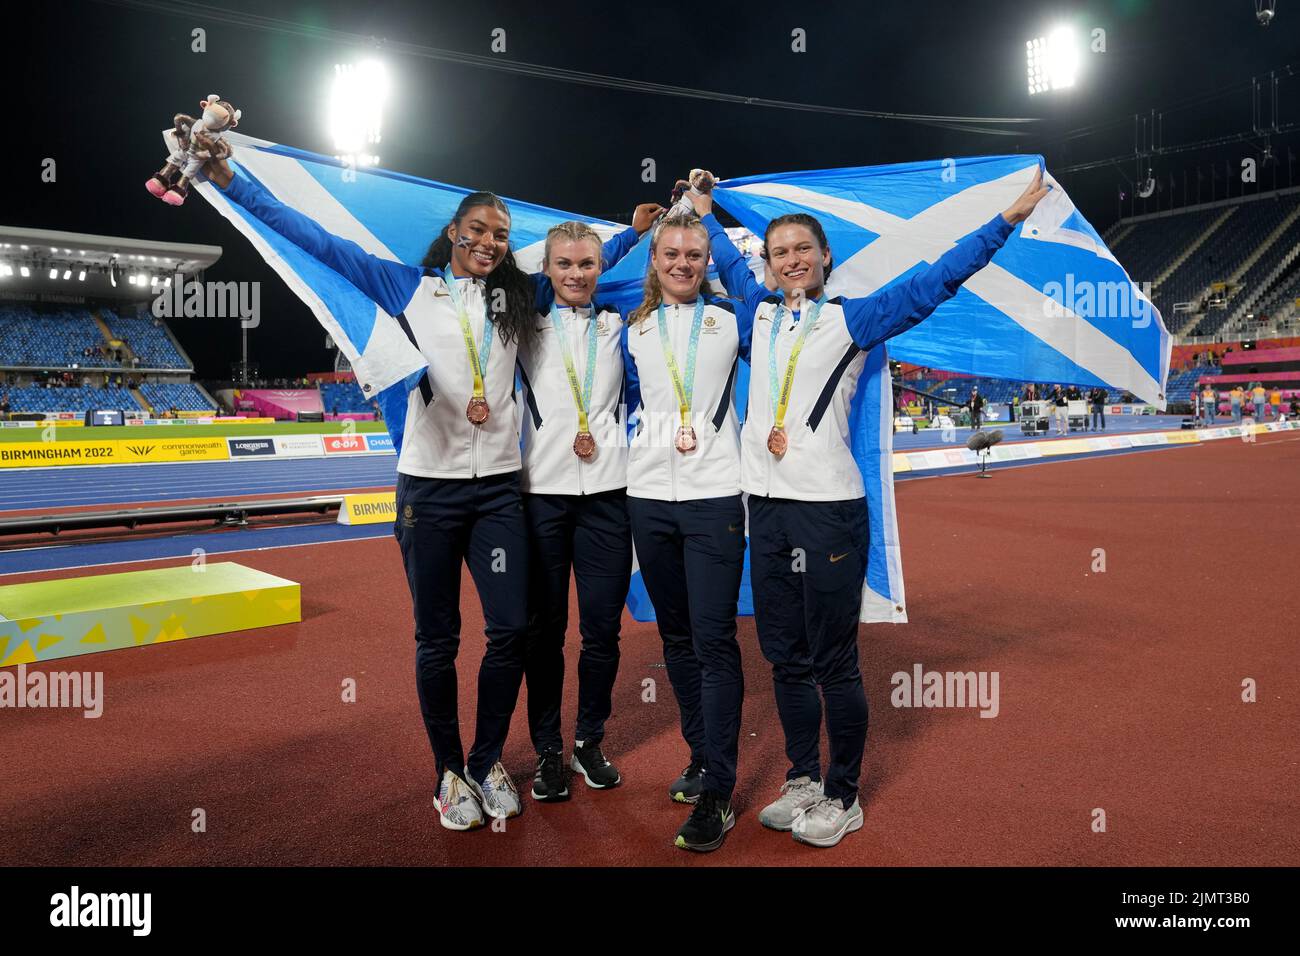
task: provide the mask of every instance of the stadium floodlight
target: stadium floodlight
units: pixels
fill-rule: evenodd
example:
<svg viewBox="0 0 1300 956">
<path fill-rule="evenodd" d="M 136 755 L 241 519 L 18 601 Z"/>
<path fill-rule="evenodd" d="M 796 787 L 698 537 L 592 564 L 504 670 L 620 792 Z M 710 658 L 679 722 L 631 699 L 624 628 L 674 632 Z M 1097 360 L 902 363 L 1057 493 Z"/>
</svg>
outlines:
<svg viewBox="0 0 1300 956">
<path fill-rule="evenodd" d="M 380 143 L 383 111 L 389 90 L 387 68 L 377 60 L 367 60 L 357 64 L 335 64 L 335 74 L 328 102 L 329 131 L 336 153 L 341 160 L 359 166 L 378 164 L 378 157 L 363 153 L 366 145 Z"/>
<path fill-rule="evenodd" d="M 56 279 L 58 275 L 58 272 L 57 268 L 51 268 L 49 272 L 49 279 Z"/>
<path fill-rule="evenodd" d="M 11 266 L 6 263 L 0 263 L 0 278 L 9 277 L 13 275 L 13 270 Z"/>
<path fill-rule="evenodd" d="M 20 273 L 21 277 L 25 278 L 30 277 L 30 271 L 29 267 L 25 266 L 20 266 Z"/>
<path fill-rule="evenodd" d="M 71 269 L 65 269 L 63 276 L 63 280 L 66 281 L 70 279 L 72 274 Z"/>
<path fill-rule="evenodd" d="M 83 268 L 79 273 L 78 277 L 78 281 L 84 281 L 86 276 L 86 272 Z"/>
<path fill-rule="evenodd" d="M 1079 46 L 1073 29 L 1068 26 L 1061 26 L 1052 31 L 1047 37 L 1040 37 L 1026 42 L 1027 72 L 1028 91 L 1031 95 L 1073 87 L 1076 81 L 1079 67 Z"/>
</svg>

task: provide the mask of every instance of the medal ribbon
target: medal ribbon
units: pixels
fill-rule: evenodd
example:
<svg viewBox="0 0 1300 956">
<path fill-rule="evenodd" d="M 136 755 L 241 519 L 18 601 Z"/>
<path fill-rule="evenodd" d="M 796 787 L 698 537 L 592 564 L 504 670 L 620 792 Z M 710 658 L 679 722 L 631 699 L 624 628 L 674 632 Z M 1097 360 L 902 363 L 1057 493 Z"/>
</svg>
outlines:
<svg viewBox="0 0 1300 956">
<path fill-rule="evenodd" d="M 785 374 L 778 395 L 777 380 L 777 341 L 781 326 L 781 313 L 787 308 L 784 303 L 778 304 L 773 317 L 769 345 L 768 363 L 769 373 L 769 395 L 772 405 L 775 429 L 783 429 L 792 388 L 795 370 L 806 339 L 818 317 L 820 308 L 827 298 L 824 293 L 807 310 L 801 321 L 797 338 L 786 364 Z"/>
<path fill-rule="evenodd" d="M 472 329 L 457 283 L 449 265 L 444 269 L 443 278 L 458 314 L 458 318 L 473 374 L 473 397 L 480 399 L 485 397 L 484 381 L 493 339 L 493 319 L 485 304 L 485 313 L 482 348 L 476 347 Z"/>
<path fill-rule="evenodd" d="M 692 401 L 698 343 L 701 328 L 705 302 L 702 295 L 696 301 L 688 349 L 686 377 L 684 382 L 673 352 L 668 333 L 664 304 L 659 304 L 657 313 L 660 336 L 660 341 L 678 400 L 682 427 L 690 427 L 690 409 Z"/>
<path fill-rule="evenodd" d="M 584 380 L 580 388 L 572 356 L 568 347 L 562 320 L 559 315 L 557 307 L 553 304 L 550 313 L 550 319 L 555 329 L 563 358 L 572 395 L 579 414 L 579 432 L 590 433 L 588 411 L 594 380 L 597 346 L 597 309 L 593 301 L 588 332 L 587 357 Z"/>
</svg>

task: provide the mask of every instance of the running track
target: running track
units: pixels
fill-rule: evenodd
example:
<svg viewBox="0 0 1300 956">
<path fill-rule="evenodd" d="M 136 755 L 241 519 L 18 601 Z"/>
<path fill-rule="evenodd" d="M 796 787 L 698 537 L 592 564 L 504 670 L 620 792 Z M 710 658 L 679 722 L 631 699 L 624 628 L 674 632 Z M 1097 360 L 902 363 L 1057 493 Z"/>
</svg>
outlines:
<svg viewBox="0 0 1300 956">
<path fill-rule="evenodd" d="M 0 486 L 0 516 L 48 511 L 52 509 L 92 509 L 153 502 L 232 500 L 280 495 L 315 493 L 394 486 L 397 458 L 388 455 L 266 460 L 6 470 Z M 1179 416 L 1107 416 L 1108 433 L 1126 434 L 1178 428 Z M 904 451 L 945 446 L 941 432 L 929 429 L 914 435 L 904 432 L 895 436 L 895 450 Z M 1026 440 L 1017 425 L 993 423 L 989 428 L 1002 428 L 1008 442 Z M 958 428 L 955 441 L 963 447 L 971 429 Z"/>
<path fill-rule="evenodd" d="M 1300 718 L 1295 642 L 1300 596 L 1291 581 L 1300 558 L 1293 517 L 1300 488 L 1300 439 L 1267 434 L 1251 444 L 1227 440 L 1188 447 L 1182 454 L 1132 454 L 1001 471 L 991 481 L 965 476 L 899 483 L 898 495 L 912 624 L 864 626 L 860 645 L 873 722 L 862 786 L 867 825 L 832 851 L 803 847 L 756 824 L 756 812 L 774 795 L 786 768 L 767 669 L 756 647 L 752 618 L 739 621 L 747 687 L 737 790 L 738 825 L 719 852 L 697 857 L 669 845 L 685 814 L 663 791 L 687 760 L 655 630 L 625 618 L 623 662 L 606 747 L 626 777 L 622 788 L 599 794 L 576 784 L 570 803 L 543 807 L 530 800 L 506 832 L 451 833 L 437 826 L 432 806 L 433 769 L 412 686 L 411 610 L 397 550 L 391 538 L 246 553 L 244 563 L 303 582 L 303 623 L 85 657 L 74 666 L 104 670 L 107 701 L 102 719 L 53 710 L 0 711 L 7 783 L 0 790 L 2 864 L 823 865 L 1300 865 L 1300 808 L 1294 799 Z M 927 669 L 999 672 L 1000 714 L 985 720 L 972 711 L 895 709 L 889 705 L 890 676 L 919 662 Z M 461 674 L 462 733 L 471 734 L 473 689 L 482 643 L 476 598 L 466 579 Z M 524 788 L 534 764 L 520 707 L 503 759 Z M 564 721 L 570 732 L 575 709 L 576 639 L 570 637 Z M 356 678 L 358 702 L 340 703 L 340 681 Z M 1258 681 L 1258 703 L 1241 702 L 1241 681 Z M 189 830 L 195 807 L 207 811 L 207 833 Z M 1097 547 L 1107 550 L 1106 574 L 1089 572 Z M 1107 832 L 1091 832 L 1092 810 L 1106 810 Z M 658 682 L 656 703 L 641 701 L 645 678 Z M 53 576 L 43 573 L 5 578 L 4 583 Z"/>
</svg>

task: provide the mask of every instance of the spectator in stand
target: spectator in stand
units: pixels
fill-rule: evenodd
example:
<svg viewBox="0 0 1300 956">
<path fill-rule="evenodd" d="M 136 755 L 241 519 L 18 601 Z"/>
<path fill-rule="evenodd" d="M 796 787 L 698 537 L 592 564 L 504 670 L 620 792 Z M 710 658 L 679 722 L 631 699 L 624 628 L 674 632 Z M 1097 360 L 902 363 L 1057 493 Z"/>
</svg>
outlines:
<svg viewBox="0 0 1300 956">
<path fill-rule="evenodd" d="M 979 393 L 977 386 L 973 386 L 972 391 L 967 403 L 970 409 L 971 416 L 972 428 L 976 430 L 980 429 L 982 421 L 982 410 L 985 403 L 984 399 Z"/>
<path fill-rule="evenodd" d="M 1013 423 L 1019 420 L 1019 408 L 1021 399 L 1019 393 L 1013 396 L 1010 410 L 1011 414 L 1011 420 Z"/>
<path fill-rule="evenodd" d="M 1105 406 L 1108 395 L 1107 389 L 1100 387 L 1093 387 L 1088 394 L 1092 408 L 1092 415 L 1091 424 L 1092 430 L 1105 430 Z"/>
<path fill-rule="evenodd" d="M 1234 423 L 1240 424 L 1242 420 L 1242 411 L 1244 392 L 1242 388 L 1238 385 L 1233 388 L 1230 392 L 1230 402 L 1232 419 Z"/>
<path fill-rule="evenodd" d="M 1252 390 L 1252 398 L 1255 411 L 1254 413 L 1257 421 L 1264 421 L 1268 408 L 1267 397 L 1267 393 L 1261 382 L 1256 381 Z"/>
<path fill-rule="evenodd" d="M 7 394 L 3 395 L 0 395 L 0 414 L 7 415 L 10 411 L 10 403 Z"/>
<path fill-rule="evenodd" d="M 1201 394 L 1201 407 L 1202 417 L 1206 425 L 1213 425 L 1215 422 L 1215 418 L 1217 410 L 1218 398 L 1217 393 L 1208 382 L 1203 387 Z"/>
<path fill-rule="evenodd" d="M 1057 427 L 1057 434 L 1062 437 L 1068 433 L 1068 399 L 1065 391 L 1060 384 L 1056 384 L 1053 388 L 1049 401 L 1054 407 L 1054 415 Z"/>
</svg>

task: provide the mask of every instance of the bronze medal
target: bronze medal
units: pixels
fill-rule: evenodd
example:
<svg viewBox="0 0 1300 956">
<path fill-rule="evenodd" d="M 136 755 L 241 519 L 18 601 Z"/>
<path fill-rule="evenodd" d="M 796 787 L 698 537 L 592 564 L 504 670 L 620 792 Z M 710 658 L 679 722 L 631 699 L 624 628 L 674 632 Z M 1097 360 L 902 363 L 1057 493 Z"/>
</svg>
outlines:
<svg viewBox="0 0 1300 956">
<path fill-rule="evenodd" d="M 784 455 L 788 448 L 788 438 L 784 428 L 774 427 L 771 430 L 767 439 L 767 447 L 770 453 L 778 458 Z"/>
<path fill-rule="evenodd" d="M 697 445 L 697 440 L 695 431 L 692 426 L 681 426 L 676 433 L 675 442 L 675 447 L 679 452 L 684 453 L 694 450 Z"/>
<path fill-rule="evenodd" d="M 574 452 L 580 458 L 584 460 L 589 460 L 594 456 L 596 449 L 596 444 L 594 440 L 594 436 L 589 432 L 585 431 L 579 431 L 576 436 L 573 445 Z"/>
<path fill-rule="evenodd" d="M 485 398 L 472 397 L 467 407 L 466 414 L 468 421 L 477 426 L 481 425 L 488 420 L 490 412 L 489 406 Z"/>
</svg>

